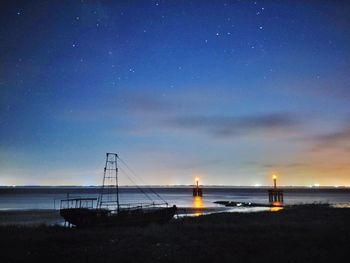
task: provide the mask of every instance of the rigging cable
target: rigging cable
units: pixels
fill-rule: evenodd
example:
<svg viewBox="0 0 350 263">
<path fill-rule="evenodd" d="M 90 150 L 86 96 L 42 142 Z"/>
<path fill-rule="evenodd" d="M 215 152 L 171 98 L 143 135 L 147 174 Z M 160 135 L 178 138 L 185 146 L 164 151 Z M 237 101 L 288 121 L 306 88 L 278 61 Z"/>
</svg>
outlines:
<svg viewBox="0 0 350 263">
<path fill-rule="evenodd" d="M 134 185 L 135 183 L 135 185 L 148 199 L 153 202 L 154 201 L 143 189 L 139 187 L 133 179 L 129 176 L 125 170 L 119 167 L 119 168 L 129 179 Z"/>
<path fill-rule="evenodd" d="M 135 173 L 131 167 L 129 167 L 129 165 L 118 156 L 117 158 L 121 161 L 132 174 L 141 181 L 143 181 L 142 178 L 141 178 Z M 161 200 L 166 204 L 168 205 L 168 203 L 156 192 L 150 187 L 145 186 L 147 187 L 145 188 L 147 188 Z M 135 185 L 137 184 L 134 181 Z"/>
</svg>

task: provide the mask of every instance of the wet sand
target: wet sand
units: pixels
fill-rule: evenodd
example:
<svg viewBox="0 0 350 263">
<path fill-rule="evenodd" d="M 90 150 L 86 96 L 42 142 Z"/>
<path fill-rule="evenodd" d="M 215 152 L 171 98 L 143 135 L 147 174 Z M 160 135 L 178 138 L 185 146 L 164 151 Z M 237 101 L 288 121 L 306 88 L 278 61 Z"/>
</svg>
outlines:
<svg viewBox="0 0 350 263">
<path fill-rule="evenodd" d="M 51 225 L 60 223 L 62 220 L 58 210 L 7 210 L 5 211 L 0 211 L 0 225 L 40 225 L 42 224 Z"/>
</svg>

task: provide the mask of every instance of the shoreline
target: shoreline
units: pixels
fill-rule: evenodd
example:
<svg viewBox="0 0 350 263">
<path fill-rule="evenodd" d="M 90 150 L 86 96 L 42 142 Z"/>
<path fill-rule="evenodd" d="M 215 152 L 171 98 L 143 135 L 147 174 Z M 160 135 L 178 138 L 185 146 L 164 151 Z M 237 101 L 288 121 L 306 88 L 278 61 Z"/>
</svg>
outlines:
<svg viewBox="0 0 350 263">
<path fill-rule="evenodd" d="M 55 225 L 62 225 L 64 222 L 63 218 L 60 215 L 58 209 L 10 209 L 8 210 L 0 210 L 0 226 L 15 225 L 33 226 L 44 225 L 52 226 Z M 207 215 L 221 213 L 238 213 L 243 212 L 250 213 L 268 211 L 272 208 L 267 206 L 262 208 L 260 207 L 248 207 L 250 208 L 242 207 L 235 207 L 219 206 L 217 207 L 202 207 L 198 208 L 190 207 L 178 207 L 178 210 L 174 218 L 177 219 L 189 217 L 194 217 Z"/>
<path fill-rule="evenodd" d="M 0 210 L 0 226 L 18 225 L 25 226 L 32 226 L 47 225 L 45 226 L 63 225 L 64 219 L 60 215 L 58 209 L 36 209 L 16 210 Z M 195 207 L 179 207 L 177 212 L 174 218 L 175 220 L 190 217 L 196 217 L 222 213 L 251 213 L 274 212 L 284 209 L 303 207 L 316 206 L 316 207 L 321 206 L 334 207 L 327 204 L 302 204 L 300 205 L 290 205 L 283 207 L 260 206 L 253 207 L 255 206 L 249 207 L 239 206 L 235 207 L 231 206 L 207 207 L 193 208 Z M 344 208 L 342 207 L 335 207 L 336 208 Z"/>
<path fill-rule="evenodd" d="M 0 210 L 0 226 L 13 225 L 26 225 L 30 226 L 41 225 L 60 225 L 65 222 L 59 213 L 59 210 L 53 209 L 28 209 L 24 210 Z M 178 210 L 178 217 L 195 216 L 203 215 L 207 214 L 223 212 L 228 212 L 229 208 L 225 207 L 189 208 L 191 207 L 179 207 Z"/>
</svg>

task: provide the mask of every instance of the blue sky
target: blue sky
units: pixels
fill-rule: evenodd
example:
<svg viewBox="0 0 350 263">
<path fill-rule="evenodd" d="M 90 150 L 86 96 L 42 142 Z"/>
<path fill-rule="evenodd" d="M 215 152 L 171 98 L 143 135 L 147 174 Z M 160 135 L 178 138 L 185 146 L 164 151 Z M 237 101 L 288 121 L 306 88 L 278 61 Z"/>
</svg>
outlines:
<svg viewBox="0 0 350 263">
<path fill-rule="evenodd" d="M 106 152 L 118 152 L 148 184 L 191 184 L 194 177 L 199 176 L 204 184 L 229 185 L 269 185 L 272 172 L 277 174 L 282 185 L 350 185 L 350 162 L 348 158 L 350 150 L 350 89 L 349 85 L 350 53 L 350 4 L 344 1 L 95 1 L 2 1 L 0 11 L 0 140 L 0 185 L 72 185 L 100 184 Z M 121 184 L 131 184 L 127 179 L 122 179 Z"/>
</svg>

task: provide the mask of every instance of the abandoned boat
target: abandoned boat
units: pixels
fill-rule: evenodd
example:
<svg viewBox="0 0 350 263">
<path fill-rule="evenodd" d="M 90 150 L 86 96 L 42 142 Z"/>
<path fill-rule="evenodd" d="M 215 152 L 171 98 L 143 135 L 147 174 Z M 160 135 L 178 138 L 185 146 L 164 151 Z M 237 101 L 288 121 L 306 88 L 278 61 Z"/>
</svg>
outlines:
<svg viewBox="0 0 350 263">
<path fill-rule="evenodd" d="M 104 171 L 103 181 L 98 198 L 69 198 L 61 200 L 60 214 L 69 225 L 73 225 L 77 227 L 114 226 L 143 225 L 154 223 L 165 223 L 171 220 L 174 216 L 177 210 L 176 206 L 168 206 L 168 203 L 152 189 L 150 189 L 162 202 L 158 203 L 154 202 L 138 204 L 119 204 L 118 170 L 117 161 L 121 161 L 130 169 L 124 161 L 119 158 L 117 154 L 113 153 L 107 153 Z M 147 194 L 142 188 L 138 187 L 140 191 L 144 194 L 151 200 Z"/>
</svg>

